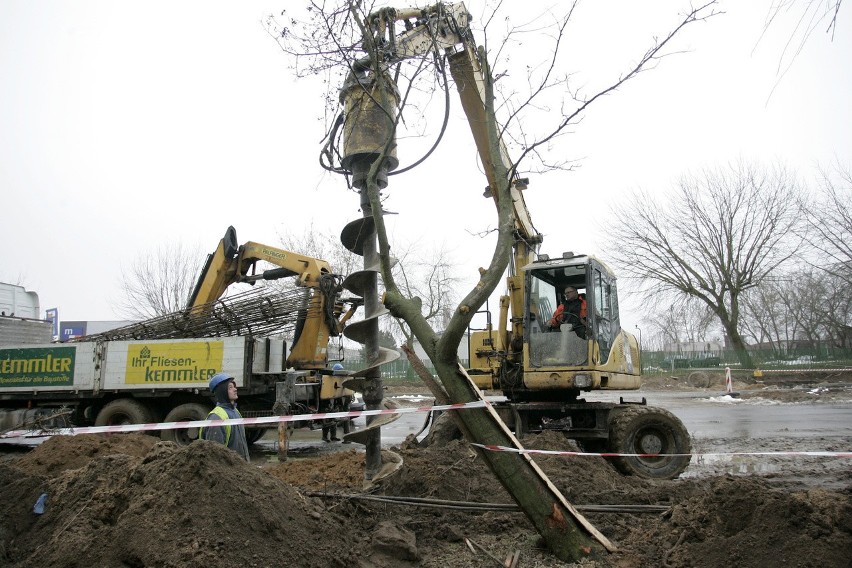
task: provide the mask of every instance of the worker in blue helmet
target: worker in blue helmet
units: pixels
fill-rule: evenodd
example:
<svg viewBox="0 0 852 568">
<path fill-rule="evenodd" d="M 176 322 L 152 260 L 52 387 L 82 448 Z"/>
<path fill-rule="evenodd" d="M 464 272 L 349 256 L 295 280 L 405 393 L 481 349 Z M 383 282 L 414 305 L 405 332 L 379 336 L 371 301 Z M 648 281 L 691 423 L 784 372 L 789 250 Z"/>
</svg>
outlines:
<svg viewBox="0 0 852 568">
<path fill-rule="evenodd" d="M 209 388 L 213 395 L 216 405 L 208 415 L 207 420 L 214 421 L 243 418 L 235 406 L 238 396 L 235 378 L 227 373 L 217 373 L 210 379 Z M 225 445 L 239 454 L 249 462 L 249 456 L 248 445 L 243 424 L 237 425 L 211 426 L 200 428 L 201 439 L 214 441 Z"/>
</svg>

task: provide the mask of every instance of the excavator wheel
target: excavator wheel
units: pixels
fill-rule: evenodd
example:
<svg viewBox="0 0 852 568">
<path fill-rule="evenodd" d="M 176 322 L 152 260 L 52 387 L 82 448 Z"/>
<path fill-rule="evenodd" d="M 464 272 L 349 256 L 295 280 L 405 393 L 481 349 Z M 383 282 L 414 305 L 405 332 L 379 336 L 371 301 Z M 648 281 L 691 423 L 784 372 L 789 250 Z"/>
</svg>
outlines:
<svg viewBox="0 0 852 568">
<path fill-rule="evenodd" d="M 641 406 L 627 406 L 614 409 L 610 421 L 609 450 L 614 453 L 623 454 L 686 454 L 669 456 L 620 456 L 610 458 L 614 466 L 624 474 L 653 479 L 674 479 L 684 471 L 690 462 L 691 445 L 689 435 L 683 423 L 673 414 L 663 409 Z"/>
</svg>

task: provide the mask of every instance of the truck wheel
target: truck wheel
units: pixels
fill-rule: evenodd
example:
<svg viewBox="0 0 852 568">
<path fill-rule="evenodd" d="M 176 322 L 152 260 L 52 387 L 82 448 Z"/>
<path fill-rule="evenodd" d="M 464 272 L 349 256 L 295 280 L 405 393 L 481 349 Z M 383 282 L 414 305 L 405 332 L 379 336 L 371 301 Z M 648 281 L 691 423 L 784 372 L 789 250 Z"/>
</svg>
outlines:
<svg viewBox="0 0 852 568">
<path fill-rule="evenodd" d="M 136 400 L 124 398 L 112 401 L 105 405 L 99 412 L 95 421 L 95 426 L 106 426 L 136 424 L 144 424 L 152 422 L 152 415 L 149 409 L 142 403 Z"/>
<path fill-rule="evenodd" d="M 245 431 L 247 442 L 250 446 L 251 445 L 259 441 L 264 435 L 268 430 L 264 428 L 246 428 Z"/>
<path fill-rule="evenodd" d="M 166 416 L 164 422 L 175 422 L 205 420 L 209 413 L 209 408 L 197 403 L 186 403 L 178 406 L 172 409 Z M 187 428 L 183 429 L 163 430 L 160 436 L 162 440 L 174 442 L 182 446 L 188 445 L 193 441 L 198 439 L 198 428 Z"/>
<path fill-rule="evenodd" d="M 687 454 L 672 456 L 620 456 L 611 458 L 613 465 L 623 473 L 651 479 L 674 479 L 684 471 L 690 462 L 691 445 L 689 435 L 683 423 L 675 416 L 666 410 L 641 406 L 614 409 L 610 424 L 610 435 L 609 450 L 614 453 L 625 454 Z"/>
</svg>

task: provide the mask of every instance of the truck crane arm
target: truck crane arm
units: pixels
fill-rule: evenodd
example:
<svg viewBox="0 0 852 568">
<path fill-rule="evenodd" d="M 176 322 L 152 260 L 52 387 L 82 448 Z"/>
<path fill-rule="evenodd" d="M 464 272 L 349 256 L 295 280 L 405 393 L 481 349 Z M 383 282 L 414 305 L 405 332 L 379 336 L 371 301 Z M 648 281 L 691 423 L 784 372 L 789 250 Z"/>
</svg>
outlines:
<svg viewBox="0 0 852 568">
<path fill-rule="evenodd" d="M 186 307 L 195 312 L 202 312 L 206 306 L 222 297 L 228 287 L 236 283 L 254 283 L 260 280 L 274 280 L 287 277 L 295 277 L 296 286 L 306 289 L 303 309 L 305 317 L 300 320 L 287 363 L 298 369 L 320 369 L 325 367 L 327 362 L 326 348 L 330 337 L 339 335 L 346 323 L 354 314 L 361 301 L 349 300 L 349 308 L 344 312 L 344 300 L 340 299 L 341 289 L 338 276 L 333 274 L 330 266 L 326 261 L 250 241 L 238 246 L 235 228 L 230 226 L 214 252 L 209 254 Z M 256 264 L 262 260 L 277 267 L 259 272 Z"/>
<path fill-rule="evenodd" d="M 319 287 L 321 277 L 332 272 L 329 264 L 325 261 L 250 241 L 240 246 L 237 241 L 235 228 L 230 226 L 214 252 L 208 256 L 198 280 L 188 301 L 187 308 L 193 308 L 215 301 L 221 297 L 230 285 L 241 282 L 253 284 L 260 280 L 274 280 L 282 278 L 296 276 L 296 285 L 307 287 Z M 265 261 L 278 267 L 257 273 L 256 266 L 259 261 Z"/>
</svg>

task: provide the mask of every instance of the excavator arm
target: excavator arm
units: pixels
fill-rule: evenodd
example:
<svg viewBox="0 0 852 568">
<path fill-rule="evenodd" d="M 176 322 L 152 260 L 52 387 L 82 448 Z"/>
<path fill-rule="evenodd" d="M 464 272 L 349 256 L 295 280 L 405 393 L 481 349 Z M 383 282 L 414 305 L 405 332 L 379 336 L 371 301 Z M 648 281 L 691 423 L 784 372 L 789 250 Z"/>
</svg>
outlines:
<svg viewBox="0 0 852 568">
<path fill-rule="evenodd" d="M 376 44 L 382 46 L 384 64 L 390 65 L 403 60 L 441 51 L 445 53 L 488 183 L 484 195 L 498 201 L 497 184 L 505 181 L 496 179 L 494 157 L 488 132 L 489 127 L 497 127 L 496 122 L 486 114 L 486 78 L 481 59 L 470 28 L 470 16 L 463 2 L 449 4 L 439 3 L 423 9 L 412 8 L 400 9 L 385 8 L 369 15 L 366 21 L 376 36 Z M 515 229 L 513 264 L 507 282 L 509 296 L 501 299 L 500 335 L 498 343 L 502 350 L 510 344 L 505 332 L 509 309 L 511 314 L 512 358 L 520 357 L 524 320 L 524 278 L 518 269 L 534 261 L 543 238 L 534 226 L 523 195 L 528 183 L 527 179 L 518 177 L 502 138 L 497 132 L 501 170 L 508 172 Z M 405 31 L 396 36 L 393 29 L 398 22 L 403 22 Z"/>
</svg>

